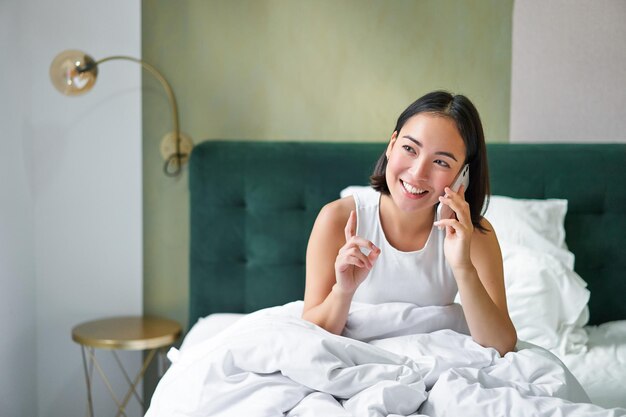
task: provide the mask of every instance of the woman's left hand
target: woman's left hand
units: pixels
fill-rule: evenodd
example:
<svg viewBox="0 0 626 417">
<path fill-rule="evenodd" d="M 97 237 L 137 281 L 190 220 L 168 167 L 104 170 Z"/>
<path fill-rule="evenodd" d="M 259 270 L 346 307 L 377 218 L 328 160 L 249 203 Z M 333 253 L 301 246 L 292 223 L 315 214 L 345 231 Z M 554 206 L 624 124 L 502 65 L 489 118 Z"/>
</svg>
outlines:
<svg viewBox="0 0 626 417">
<path fill-rule="evenodd" d="M 456 215 L 456 218 L 448 219 L 442 219 L 434 223 L 435 226 L 444 226 L 446 233 L 444 245 L 444 251 L 446 259 L 453 270 L 473 267 L 470 257 L 470 252 L 471 240 L 474 229 L 471 217 L 469 205 L 464 197 L 465 188 L 462 185 L 458 192 L 454 192 L 448 187 L 445 188 L 445 195 L 439 197 L 440 204 L 444 204 L 450 207 Z"/>
</svg>

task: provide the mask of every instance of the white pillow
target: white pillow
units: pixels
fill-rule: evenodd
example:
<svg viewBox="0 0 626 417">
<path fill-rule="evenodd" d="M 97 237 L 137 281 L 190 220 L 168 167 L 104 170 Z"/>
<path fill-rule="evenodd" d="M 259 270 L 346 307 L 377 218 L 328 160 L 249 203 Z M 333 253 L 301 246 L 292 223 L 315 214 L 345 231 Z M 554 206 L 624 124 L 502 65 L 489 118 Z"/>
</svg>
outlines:
<svg viewBox="0 0 626 417">
<path fill-rule="evenodd" d="M 184 351 L 189 347 L 212 337 L 219 333 L 245 316 L 245 314 L 229 313 L 215 313 L 201 318 L 194 324 L 186 335 L 180 348 L 180 351 Z"/>
<path fill-rule="evenodd" d="M 565 235 L 564 222 L 567 211 L 567 200 L 557 199 L 536 200 L 532 199 L 517 199 L 496 195 L 490 197 L 488 209 L 484 216 L 492 225 L 503 250 L 512 245 L 517 245 L 536 249 L 551 254 L 573 270 L 574 266 L 574 255 L 567 248 L 565 241 Z"/>
<path fill-rule="evenodd" d="M 517 330 L 519 339 L 530 342 L 553 351 L 559 355 L 586 351 L 587 334 L 583 327 L 589 319 L 588 302 L 590 294 L 583 279 L 552 255 L 535 249 L 514 245 L 503 250 L 503 258 L 505 282 L 509 314 Z"/>
<path fill-rule="evenodd" d="M 358 192 L 359 193 L 367 192 L 376 193 L 376 191 L 370 186 L 349 186 L 340 191 L 340 197 L 343 198 L 347 196 L 352 195 Z"/>
</svg>

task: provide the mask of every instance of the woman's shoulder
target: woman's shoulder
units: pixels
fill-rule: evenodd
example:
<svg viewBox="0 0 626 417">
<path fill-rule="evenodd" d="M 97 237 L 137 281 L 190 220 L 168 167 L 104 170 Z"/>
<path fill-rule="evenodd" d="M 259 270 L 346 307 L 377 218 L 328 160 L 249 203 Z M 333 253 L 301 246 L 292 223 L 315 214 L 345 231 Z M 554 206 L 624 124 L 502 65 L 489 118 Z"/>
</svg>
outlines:
<svg viewBox="0 0 626 417">
<path fill-rule="evenodd" d="M 312 230 L 309 242 L 309 248 L 316 248 L 325 252 L 330 250 L 336 257 L 336 252 L 345 242 L 345 230 L 351 211 L 355 209 L 356 205 L 352 196 L 349 196 L 333 201 L 323 206 L 318 215 Z"/>
<path fill-rule="evenodd" d="M 500 248 L 496 234 L 494 229 L 490 222 L 486 218 L 482 217 L 480 223 L 482 230 L 477 227 L 474 228 L 472 239 L 472 254 L 498 254 L 500 257 Z"/>
<path fill-rule="evenodd" d="M 356 204 L 352 195 L 350 195 L 345 197 L 335 200 L 323 206 L 318 215 L 318 221 L 328 226 L 335 226 L 340 225 L 345 226 L 352 211 L 356 209 Z"/>
</svg>

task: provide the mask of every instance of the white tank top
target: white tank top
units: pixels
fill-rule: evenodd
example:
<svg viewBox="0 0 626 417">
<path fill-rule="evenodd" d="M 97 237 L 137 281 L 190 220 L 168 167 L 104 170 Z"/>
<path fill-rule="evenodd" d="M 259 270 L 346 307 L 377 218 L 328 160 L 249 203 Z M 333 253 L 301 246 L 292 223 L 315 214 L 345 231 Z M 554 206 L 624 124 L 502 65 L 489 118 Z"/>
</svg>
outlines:
<svg viewBox="0 0 626 417">
<path fill-rule="evenodd" d="M 425 245 L 421 250 L 410 252 L 402 252 L 393 247 L 387 240 L 381 225 L 379 208 L 381 194 L 371 189 L 354 192 L 357 215 L 357 235 L 372 242 L 381 249 L 381 253 L 367 277 L 354 294 L 353 301 L 376 304 L 388 302 L 407 302 L 422 306 L 442 306 L 452 304 L 458 291 L 455 278 L 445 258 L 443 246 L 445 233 L 434 226 Z"/>
</svg>

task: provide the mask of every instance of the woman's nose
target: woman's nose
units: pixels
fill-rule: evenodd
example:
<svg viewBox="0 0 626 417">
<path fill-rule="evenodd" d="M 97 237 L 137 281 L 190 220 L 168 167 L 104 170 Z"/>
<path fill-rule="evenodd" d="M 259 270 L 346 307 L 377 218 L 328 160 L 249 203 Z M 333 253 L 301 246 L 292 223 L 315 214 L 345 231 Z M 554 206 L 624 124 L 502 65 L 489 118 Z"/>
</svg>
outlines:
<svg viewBox="0 0 626 417">
<path fill-rule="evenodd" d="M 416 160 L 409 169 L 409 174 L 415 179 L 427 179 L 429 175 L 429 165 L 426 161 L 422 160 Z"/>
</svg>

